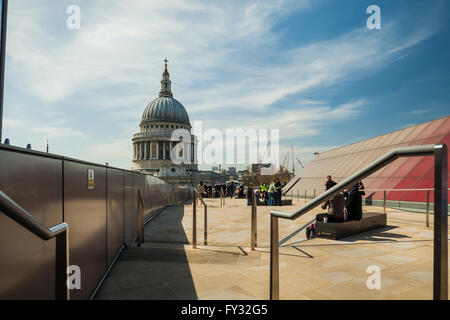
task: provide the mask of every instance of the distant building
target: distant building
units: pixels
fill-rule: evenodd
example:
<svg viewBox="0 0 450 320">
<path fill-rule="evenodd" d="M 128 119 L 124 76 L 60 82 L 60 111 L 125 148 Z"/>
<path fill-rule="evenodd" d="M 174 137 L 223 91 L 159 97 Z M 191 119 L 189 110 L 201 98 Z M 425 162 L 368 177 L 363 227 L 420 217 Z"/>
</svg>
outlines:
<svg viewBox="0 0 450 320">
<path fill-rule="evenodd" d="M 229 174 L 236 174 L 237 172 L 235 167 L 229 167 L 227 171 L 228 171 Z"/>
<path fill-rule="evenodd" d="M 260 173 L 260 167 L 263 168 L 269 168 L 271 165 L 271 163 L 259 163 L 255 164 L 252 164 L 251 167 L 251 172 L 252 174 L 256 174 Z"/>
<path fill-rule="evenodd" d="M 198 171 L 197 159 L 195 159 L 197 144 L 197 140 L 195 136 L 191 134 L 191 126 L 188 114 L 184 106 L 177 100 L 173 96 L 171 89 L 171 82 L 166 60 L 161 82 L 161 90 L 159 93 L 159 97 L 150 102 L 144 111 L 140 124 L 140 132 L 133 135 L 133 166 L 134 170 L 150 174 L 158 177 L 168 182 L 178 185 L 187 185 L 196 186 L 200 180 L 211 183 L 219 182 L 223 182 L 227 179 L 225 174 L 219 174 L 212 171 Z M 184 150 L 180 148 L 179 155 L 183 157 L 184 161 L 180 164 L 175 164 L 172 160 L 172 151 L 180 144 L 178 140 L 172 140 L 172 133 L 178 129 L 183 129 L 189 132 L 191 140 L 189 147 Z"/>
</svg>

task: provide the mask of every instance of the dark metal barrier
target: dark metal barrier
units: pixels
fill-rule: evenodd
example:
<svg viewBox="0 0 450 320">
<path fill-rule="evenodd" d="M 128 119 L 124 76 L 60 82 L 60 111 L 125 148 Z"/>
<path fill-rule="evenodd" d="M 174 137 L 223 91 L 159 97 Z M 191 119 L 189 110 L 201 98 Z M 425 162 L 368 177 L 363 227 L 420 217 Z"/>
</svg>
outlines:
<svg viewBox="0 0 450 320">
<path fill-rule="evenodd" d="M 69 242 L 70 264 L 79 266 L 81 271 L 81 290 L 74 289 L 70 291 L 70 299 L 87 299 L 92 298 L 102 280 L 124 245 L 128 246 L 135 240 L 138 233 L 138 190 L 141 194 L 143 214 L 147 220 L 164 208 L 174 204 L 172 193 L 176 192 L 176 200 L 178 204 L 190 198 L 190 190 L 185 188 L 176 188 L 155 177 L 135 172 L 59 156 L 0 144 L 0 188 L 10 199 L 42 225 L 40 236 L 48 236 L 45 231 L 47 227 L 65 223 L 70 226 Z M 0 299 L 54 299 L 60 297 L 55 274 L 61 276 L 57 250 L 64 247 L 58 239 L 41 240 L 20 224 L 8 218 L 5 207 L 0 207 Z"/>
</svg>

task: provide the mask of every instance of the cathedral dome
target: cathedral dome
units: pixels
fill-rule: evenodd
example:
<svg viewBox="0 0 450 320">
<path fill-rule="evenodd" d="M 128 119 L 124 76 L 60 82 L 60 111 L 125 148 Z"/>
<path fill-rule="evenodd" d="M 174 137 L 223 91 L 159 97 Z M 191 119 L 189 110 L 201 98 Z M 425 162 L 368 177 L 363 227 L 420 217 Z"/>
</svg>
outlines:
<svg viewBox="0 0 450 320">
<path fill-rule="evenodd" d="M 170 76 L 167 68 L 167 64 L 168 60 L 164 59 L 165 67 L 162 78 L 161 83 L 161 90 L 159 94 L 159 97 L 152 101 L 146 108 L 143 114 L 142 121 L 145 122 L 172 122 L 181 123 L 185 124 L 190 125 L 189 117 L 185 108 L 180 102 L 173 98 L 173 95 L 171 91 L 171 85 Z"/>
<path fill-rule="evenodd" d="M 189 117 L 185 108 L 179 101 L 172 97 L 166 96 L 160 96 L 148 104 L 144 112 L 142 117 L 142 121 L 147 122 L 173 122 L 186 124 L 190 125 Z"/>
</svg>

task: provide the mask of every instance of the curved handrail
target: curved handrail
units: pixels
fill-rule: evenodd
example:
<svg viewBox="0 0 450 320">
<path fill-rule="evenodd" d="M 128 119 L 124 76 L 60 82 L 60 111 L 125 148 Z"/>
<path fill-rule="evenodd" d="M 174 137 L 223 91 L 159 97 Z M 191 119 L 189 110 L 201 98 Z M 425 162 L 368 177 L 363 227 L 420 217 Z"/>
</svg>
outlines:
<svg viewBox="0 0 450 320">
<path fill-rule="evenodd" d="M 281 218 L 293 220 L 305 214 L 320 204 L 332 198 L 342 190 L 363 179 L 393 161 L 401 157 L 433 155 L 435 150 L 436 145 L 424 145 L 420 146 L 415 146 L 401 147 L 394 149 L 365 167 L 359 170 L 355 173 L 309 202 L 295 212 L 286 212 L 273 210 L 270 214 Z"/>
<path fill-rule="evenodd" d="M 435 199 L 433 261 L 433 298 L 436 300 L 447 300 L 448 296 L 448 194 L 448 166 L 447 162 L 448 156 L 448 150 L 446 144 L 439 144 L 435 145 L 428 145 L 401 147 L 394 149 L 336 185 L 314 199 L 310 202 L 294 212 L 271 211 L 270 224 L 270 299 L 279 299 L 279 239 L 278 222 L 279 218 L 288 219 L 295 219 L 303 215 L 322 203 L 330 199 L 340 192 L 344 188 L 349 187 L 395 160 L 401 157 L 426 156 L 434 156 L 434 195 Z"/>
<path fill-rule="evenodd" d="M 49 228 L 48 228 L 15 202 L 8 196 L 4 192 L 0 191 L 0 211 L 32 233 L 41 239 L 46 241 L 51 239 L 56 238 L 55 267 L 55 298 L 58 300 L 70 300 L 70 290 L 67 284 L 68 277 L 69 257 L 69 228 L 68 224 L 64 222 Z"/>
<path fill-rule="evenodd" d="M 43 240 L 49 240 L 53 238 L 67 230 L 68 224 L 64 222 L 49 228 L 42 224 L 39 220 L 35 218 L 24 209 L 21 207 L 3 192 L 0 190 L 0 210 L 13 220 Z"/>
</svg>

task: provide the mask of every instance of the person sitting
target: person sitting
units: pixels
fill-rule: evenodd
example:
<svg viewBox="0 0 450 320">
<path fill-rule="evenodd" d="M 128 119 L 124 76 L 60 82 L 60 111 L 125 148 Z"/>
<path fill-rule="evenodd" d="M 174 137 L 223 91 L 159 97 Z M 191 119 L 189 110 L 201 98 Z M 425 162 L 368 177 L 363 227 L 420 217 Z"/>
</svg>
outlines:
<svg viewBox="0 0 450 320">
<path fill-rule="evenodd" d="M 360 190 L 361 186 L 359 182 L 352 187 L 347 188 L 346 197 L 346 207 L 348 214 L 348 220 L 361 220 L 362 218 L 362 192 L 365 192 Z"/>
<path fill-rule="evenodd" d="M 344 222 L 345 220 L 345 209 L 346 201 L 343 194 L 341 193 L 340 193 L 330 200 L 328 200 L 325 204 L 321 206 L 323 210 L 324 209 L 328 208 L 328 213 L 324 213 L 316 215 L 316 221 L 323 221 L 325 217 L 328 218 L 329 223 L 330 222 Z"/>
<path fill-rule="evenodd" d="M 265 205 L 268 206 L 269 204 L 269 194 L 266 190 L 264 193 L 264 199 L 263 197 Z"/>
<path fill-rule="evenodd" d="M 329 200 L 323 205 L 320 207 L 325 210 L 328 206 L 328 213 L 324 213 L 316 215 L 316 222 L 324 222 L 326 217 L 327 222 L 333 222 L 340 223 L 346 221 L 347 219 L 346 201 L 344 196 L 341 192 L 333 198 Z M 315 223 L 306 228 L 306 236 L 308 240 L 315 235 Z"/>
</svg>

